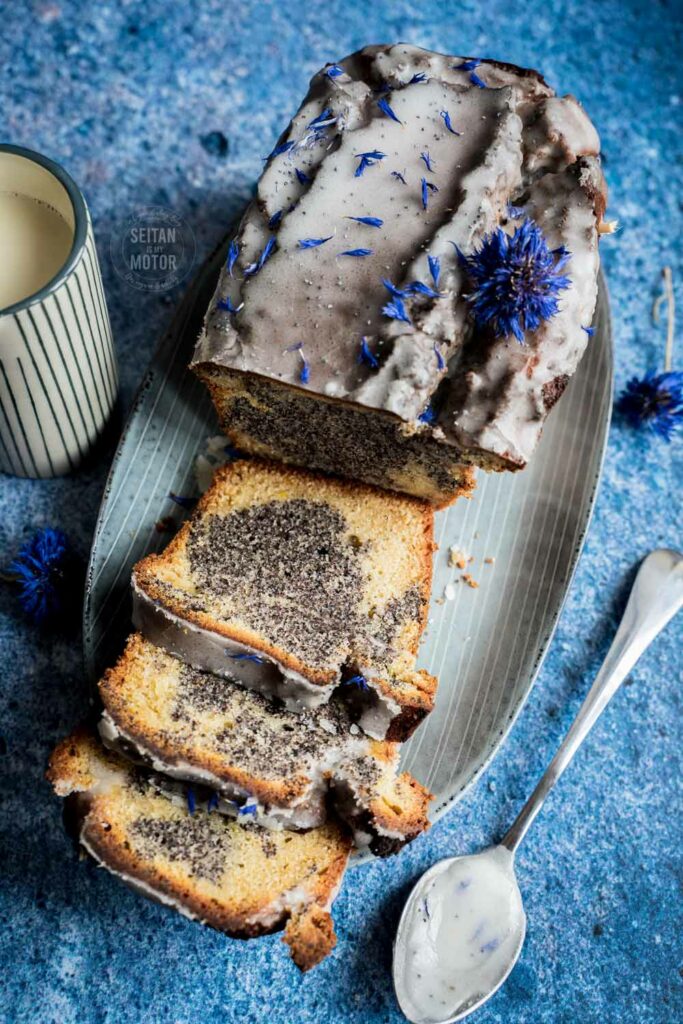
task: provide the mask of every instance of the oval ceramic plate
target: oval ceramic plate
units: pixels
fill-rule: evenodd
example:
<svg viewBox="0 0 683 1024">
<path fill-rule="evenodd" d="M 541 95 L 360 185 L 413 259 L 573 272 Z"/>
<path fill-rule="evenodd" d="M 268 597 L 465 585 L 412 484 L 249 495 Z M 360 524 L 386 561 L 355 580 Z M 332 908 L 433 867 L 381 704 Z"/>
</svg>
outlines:
<svg viewBox="0 0 683 1024">
<path fill-rule="evenodd" d="M 441 679 L 435 709 L 404 749 L 403 765 L 436 794 L 433 816 L 441 815 L 480 773 L 499 748 L 530 691 L 552 637 L 588 527 L 600 475 L 610 415 L 612 387 L 612 343 L 606 287 L 602 278 L 594 333 L 579 369 L 549 420 L 530 467 L 518 474 L 480 474 L 474 497 L 437 514 L 433 597 L 419 664 Z M 84 613 L 84 640 L 87 669 L 94 679 L 114 661 L 130 628 L 129 578 L 133 564 L 146 553 L 163 548 L 172 534 L 163 531 L 169 516 L 178 523 L 183 513 L 169 496 L 195 494 L 195 460 L 217 429 L 212 407 L 203 386 L 186 368 L 225 253 L 218 250 L 199 272 L 158 349 L 138 393 L 112 465 L 98 519 L 89 566 Z M 472 557 L 466 569 L 480 585 L 473 589 L 447 558 L 452 546 Z"/>
</svg>

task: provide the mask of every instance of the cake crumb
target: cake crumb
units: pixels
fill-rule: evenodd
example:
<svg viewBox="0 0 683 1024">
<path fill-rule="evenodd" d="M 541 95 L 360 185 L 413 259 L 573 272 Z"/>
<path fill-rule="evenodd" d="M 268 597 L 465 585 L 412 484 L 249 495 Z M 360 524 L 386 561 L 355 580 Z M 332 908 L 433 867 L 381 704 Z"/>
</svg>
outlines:
<svg viewBox="0 0 683 1024">
<path fill-rule="evenodd" d="M 473 579 L 470 573 L 462 573 L 461 577 L 465 583 L 466 582 L 468 586 L 474 589 L 479 588 L 479 583 Z"/>
<path fill-rule="evenodd" d="M 444 590 L 444 599 L 449 601 L 455 598 L 456 594 L 455 583 L 458 581 L 452 581 L 447 584 Z"/>
<path fill-rule="evenodd" d="M 495 557 L 491 556 L 484 558 L 484 563 L 488 565 L 494 565 L 495 563 Z"/>
<path fill-rule="evenodd" d="M 448 562 L 449 566 L 457 568 L 462 570 L 466 568 L 469 563 L 473 560 L 473 557 L 469 555 L 463 550 L 455 546 L 449 547 Z"/>
</svg>

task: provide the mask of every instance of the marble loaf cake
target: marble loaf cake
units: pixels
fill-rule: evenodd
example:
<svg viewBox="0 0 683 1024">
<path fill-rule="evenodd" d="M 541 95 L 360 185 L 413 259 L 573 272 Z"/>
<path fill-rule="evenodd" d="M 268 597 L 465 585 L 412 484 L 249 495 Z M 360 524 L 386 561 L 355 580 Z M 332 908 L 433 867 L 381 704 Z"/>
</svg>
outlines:
<svg viewBox="0 0 683 1024">
<path fill-rule="evenodd" d="M 433 706 L 437 680 L 414 667 L 420 638 L 426 624 L 432 574 L 433 512 L 427 503 L 370 487 L 257 460 L 239 460 L 219 469 L 193 514 L 162 553 L 149 555 L 136 565 L 133 574 L 134 624 L 150 641 L 196 669 L 227 677 L 243 686 L 283 701 L 292 712 L 325 704 L 339 687 L 364 730 L 375 739 L 404 740 Z"/>
<path fill-rule="evenodd" d="M 597 133 L 576 99 L 557 96 L 537 72 L 494 61 L 441 55 L 406 45 L 370 46 L 315 75 L 302 106 L 268 158 L 256 192 L 234 238 L 193 359 L 193 369 L 208 385 L 224 431 L 245 452 L 353 478 L 446 504 L 473 488 L 473 468 L 517 470 L 526 464 L 538 440 L 548 411 L 562 394 L 588 343 L 597 294 L 598 242 L 606 200 Z"/>
<path fill-rule="evenodd" d="M 352 722 L 347 707 L 339 700 L 296 714 L 227 679 L 194 670 L 138 635 L 132 635 L 118 664 L 102 678 L 98 688 L 105 708 L 99 732 L 106 745 L 179 781 L 175 790 L 192 801 L 192 786 L 207 788 L 217 810 L 240 820 L 277 828 L 305 830 L 325 823 L 329 804 L 353 831 L 358 846 L 369 845 L 378 855 L 392 854 L 427 828 L 428 792 L 407 773 L 397 774 L 398 744 L 370 739 Z"/>
<path fill-rule="evenodd" d="M 253 824 L 240 824 L 204 805 L 190 809 L 185 801 L 177 801 L 164 792 L 164 780 L 103 749 L 91 734 L 81 730 L 59 744 L 51 756 L 47 776 L 58 795 L 66 799 L 65 817 L 83 849 L 101 865 L 141 893 L 194 919 L 239 938 L 250 938 L 283 928 L 294 960 L 303 971 L 313 967 L 330 952 L 336 942 L 329 908 L 341 883 L 353 841 L 333 822 L 301 833 L 268 830 Z"/>
</svg>

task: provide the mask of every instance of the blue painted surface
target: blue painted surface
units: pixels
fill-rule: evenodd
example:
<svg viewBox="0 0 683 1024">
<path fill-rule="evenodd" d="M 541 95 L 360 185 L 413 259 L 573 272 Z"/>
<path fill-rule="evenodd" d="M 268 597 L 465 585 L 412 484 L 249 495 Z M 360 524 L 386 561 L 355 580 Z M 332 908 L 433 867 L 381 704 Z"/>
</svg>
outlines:
<svg viewBox="0 0 683 1024">
<path fill-rule="evenodd" d="M 631 374 L 662 364 L 663 329 L 653 327 L 650 310 L 663 264 L 670 263 L 679 286 L 683 279 L 679 242 L 683 166 L 681 140 L 681 14 L 676 1 L 602 0 L 590 5 L 532 0 L 521 9 L 502 0 L 418 3 L 397 0 L 255 3 L 96 3 L 46 1 L 3 6 L 0 39 L 0 135 L 58 159 L 82 185 L 92 212 L 121 365 L 124 408 L 183 287 L 160 297 L 131 289 L 112 271 L 108 237 L 137 204 L 169 204 L 193 225 L 199 256 L 209 252 L 247 196 L 261 164 L 318 66 L 368 42 L 403 40 L 453 52 L 488 55 L 541 68 L 551 83 L 583 100 L 601 131 L 613 214 L 623 226 L 602 248 L 614 309 L 618 389 Z M 654 545 L 681 545 L 681 442 L 668 446 L 632 431 L 617 419 L 613 425 L 601 495 L 571 596 L 537 687 L 506 745 L 488 772 L 450 815 L 398 858 L 350 872 L 334 910 L 340 944 L 331 958 L 307 977 L 298 976 L 277 936 L 245 945 L 198 927 L 134 895 L 88 863 L 78 863 L 62 833 L 59 806 L 41 776 L 51 746 L 78 718 L 87 696 L 78 637 L 38 638 L 17 613 L 6 588 L 0 588 L 2 775 L 0 1020 L 15 1022 L 189 1024 L 196 1022 L 399 1022 L 389 980 L 390 942 L 410 881 L 441 855 L 478 849 L 505 827 L 554 751 L 604 654 L 636 561 Z M 519 872 L 531 926 L 522 959 L 504 989 L 474 1019 L 480 1024 L 568 1024 L 576 1021 L 669 1024 L 683 1015 L 680 949 L 681 744 L 681 619 L 658 640 L 600 723 L 520 851 Z M 36 525 L 63 526 L 86 555 L 109 456 L 105 451 L 94 467 L 70 479 L 36 483 L 0 478 L 0 553 L 2 565 Z"/>
</svg>

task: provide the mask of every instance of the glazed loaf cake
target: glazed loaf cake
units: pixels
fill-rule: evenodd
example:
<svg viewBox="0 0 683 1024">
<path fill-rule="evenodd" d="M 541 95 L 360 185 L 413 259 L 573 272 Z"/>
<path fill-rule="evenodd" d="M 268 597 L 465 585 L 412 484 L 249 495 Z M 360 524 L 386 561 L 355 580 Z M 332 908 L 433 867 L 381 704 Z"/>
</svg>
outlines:
<svg viewBox="0 0 683 1024">
<path fill-rule="evenodd" d="M 535 447 L 548 412 L 572 376 L 588 342 L 597 295 L 598 241 L 606 200 L 597 132 L 573 96 L 558 97 L 537 72 L 493 61 L 448 56 L 402 45 L 368 47 L 314 75 L 307 97 L 267 161 L 255 195 L 234 238 L 194 356 L 193 368 L 208 385 L 224 431 L 246 452 L 358 479 L 444 504 L 472 489 L 474 465 L 489 470 L 522 469 Z"/>
<path fill-rule="evenodd" d="M 53 753 L 47 775 L 57 794 L 67 799 L 67 815 L 83 848 L 101 865 L 141 893 L 234 937 L 250 938 L 286 927 L 284 937 L 298 966 L 304 971 L 314 966 L 330 952 L 336 942 L 329 909 L 343 877 L 352 841 L 332 820 L 319 828 L 300 833 L 268 830 L 254 825 L 242 825 L 205 807 L 187 808 L 165 794 L 157 779 L 102 748 L 88 732 L 77 732 L 59 745 Z"/>
<path fill-rule="evenodd" d="M 426 623 L 432 573 L 433 513 L 424 502 L 274 464 L 243 460 L 221 467 L 192 515 L 162 554 L 149 556 L 136 565 L 133 576 L 134 624 L 149 640 L 195 668 L 226 677 L 268 696 L 281 699 L 295 712 L 325 704 L 339 685 L 363 729 L 376 739 L 404 740 L 433 705 L 436 681 L 426 673 L 414 670 L 419 641 Z"/>
<path fill-rule="evenodd" d="M 358 845 L 370 845 L 375 853 L 391 854 L 428 827 L 428 792 L 407 773 L 397 775 L 398 745 L 369 739 L 351 721 L 347 707 L 335 698 L 326 705 L 296 714 L 226 679 L 191 668 L 137 635 L 132 636 L 116 666 L 105 674 L 98 687 L 105 708 L 99 731 L 106 745 L 175 779 L 210 788 L 217 809 L 239 819 L 276 828 L 305 829 L 319 826 L 326 820 L 328 800 L 353 831 Z"/>
</svg>

